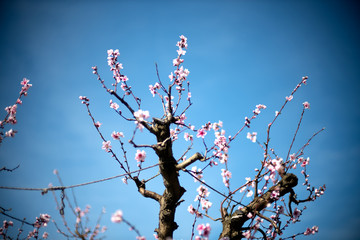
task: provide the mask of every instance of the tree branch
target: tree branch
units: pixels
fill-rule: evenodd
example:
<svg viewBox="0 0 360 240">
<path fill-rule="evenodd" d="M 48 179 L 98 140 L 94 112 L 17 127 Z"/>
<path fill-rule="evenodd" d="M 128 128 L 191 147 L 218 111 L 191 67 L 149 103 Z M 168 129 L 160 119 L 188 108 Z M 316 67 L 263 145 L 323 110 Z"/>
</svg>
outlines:
<svg viewBox="0 0 360 240">
<path fill-rule="evenodd" d="M 193 163 L 198 160 L 203 161 L 205 160 L 203 156 L 198 152 L 196 153 L 191 157 L 184 161 L 176 165 L 176 169 L 179 170 L 185 169 L 185 168 Z"/>
<path fill-rule="evenodd" d="M 138 179 L 138 177 L 133 177 L 134 181 L 138 188 L 138 190 L 144 197 L 153 199 L 157 201 L 158 202 L 160 202 L 161 198 L 162 198 L 161 195 L 158 194 L 154 192 L 146 190 L 145 187 L 145 182 Z"/>
</svg>

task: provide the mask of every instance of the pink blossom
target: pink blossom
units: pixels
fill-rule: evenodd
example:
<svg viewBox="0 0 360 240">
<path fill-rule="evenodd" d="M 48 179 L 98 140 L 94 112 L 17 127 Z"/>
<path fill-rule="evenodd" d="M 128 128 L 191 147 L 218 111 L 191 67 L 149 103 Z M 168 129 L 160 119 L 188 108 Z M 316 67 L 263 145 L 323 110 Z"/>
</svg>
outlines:
<svg viewBox="0 0 360 240">
<path fill-rule="evenodd" d="M 279 190 L 275 190 L 271 192 L 271 194 L 270 198 L 273 199 L 278 200 L 280 195 L 280 194 Z"/>
<path fill-rule="evenodd" d="M 186 51 L 185 51 L 181 48 L 180 47 L 177 51 L 178 55 L 185 55 Z"/>
<path fill-rule="evenodd" d="M 205 224 L 200 224 L 197 226 L 197 230 L 198 230 L 200 236 L 205 237 L 209 237 L 211 229 L 210 225 L 208 222 L 205 226 Z"/>
<path fill-rule="evenodd" d="M 97 74 L 97 66 L 93 66 L 92 68 L 93 70 L 93 74 Z"/>
<path fill-rule="evenodd" d="M 192 204 L 188 206 L 187 210 L 189 213 L 194 214 L 196 210 L 192 205 Z"/>
<path fill-rule="evenodd" d="M 114 140 L 118 140 L 121 138 L 119 137 L 124 137 L 124 134 L 121 132 L 117 132 L 113 131 L 113 133 L 111 135 Z"/>
<path fill-rule="evenodd" d="M 149 89 L 153 96 L 154 97 L 157 92 L 156 89 L 160 89 L 160 84 L 159 83 L 155 83 L 153 87 L 153 85 L 149 85 Z"/>
<path fill-rule="evenodd" d="M 146 153 L 143 149 L 142 151 L 138 150 L 137 151 L 135 157 L 135 158 L 137 161 L 138 162 L 144 162 L 146 157 Z"/>
<path fill-rule="evenodd" d="M 184 134 L 184 138 L 186 141 L 190 141 L 188 140 L 193 141 L 193 136 L 186 132 Z"/>
<path fill-rule="evenodd" d="M 194 182 L 196 182 L 199 180 L 197 179 L 202 179 L 203 177 L 201 168 L 197 168 L 196 166 L 193 166 L 191 170 L 192 172 L 197 178 L 194 177 Z"/>
<path fill-rule="evenodd" d="M 119 105 L 111 100 L 110 101 L 110 108 L 112 108 L 116 110 L 119 108 Z"/>
<path fill-rule="evenodd" d="M 23 84 L 24 86 L 28 84 L 30 80 L 29 80 L 25 78 L 22 78 L 24 79 L 20 82 L 22 86 Z"/>
<path fill-rule="evenodd" d="M 308 76 L 304 76 L 306 77 L 302 77 L 302 82 L 305 86 L 307 83 Z"/>
<path fill-rule="evenodd" d="M 293 214 L 292 221 L 295 222 L 296 222 L 299 217 L 301 214 L 302 213 L 301 210 L 300 210 L 296 208 L 295 207 Z"/>
<path fill-rule="evenodd" d="M 94 124 L 96 128 L 98 128 L 103 124 L 101 123 L 98 121 Z"/>
<path fill-rule="evenodd" d="M 27 94 L 28 89 L 33 85 L 31 84 L 29 84 L 29 80 L 25 78 L 21 81 L 21 85 L 23 85 L 21 91 L 20 90 L 20 95 L 22 95 L 26 96 Z"/>
<path fill-rule="evenodd" d="M 218 131 L 219 129 L 223 127 L 223 122 L 219 120 L 218 123 L 214 123 L 213 122 L 212 127 L 214 131 Z"/>
<path fill-rule="evenodd" d="M 257 132 L 253 132 L 253 133 L 248 132 L 247 135 L 247 139 L 250 139 L 254 144 L 256 142 L 257 136 Z"/>
<path fill-rule="evenodd" d="M 106 152 L 110 152 L 111 148 L 112 148 L 111 143 L 110 141 L 103 141 L 102 146 L 102 150 L 103 148 Z"/>
<path fill-rule="evenodd" d="M 179 58 L 175 58 L 177 59 L 173 59 L 173 66 L 179 66 L 182 62 L 183 64 L 184 60 Z"/>
<path fill-rule="evenodd" d="M 197 133 L 197 137 L 199 138 L 201 138 L 199 137 L 204 138 L 207 133 L 205 130 L 205 129 L 202 128 L 198 130 Z"/>
<path fill-rule="evenodd" d="M 121 210 L 117 210 L 116 212 L 112 214 L 111 221 L 114 223 L 118 223 L 122 222 L 123 218 L 123 214 Z"/>
<path fill-rule="evenodd" d="M 170 135 L 173 139 L 174 141 L 178 139 L 178 133 L 179 129 L 177 128 L 175 129 L 170 129 Z"/>
<path fill-rule="evenodd" d="M 138 121 L 143 121 L 148 118 L 149 118 L 150 114 L 149 116 L 149 111 L 144 111 L 140 109 L 138 111 L 134 112 L 134 116 L 136 117 Z"/>
<path fill-rule="evenodd" d="M 229 187 L 229 180 L 232 176 L 231 172 L 225 169 L 221 169 L 222 173 L 221 174 L 223 178 L 223 183 L 224 183 L 226 187 Z"/>
<path fill-rule="evenodd" d="M 185 125 L 184 121 L 188 118 L 186 117 L 185 113 L 184 113 L 180 115 L 177 119 L 176 123 L 179 124 Z"/>
<path fill-rule="evenodd" d="M 174 80 L 174 75 L 171 71 L 171 74 L 168 76 L 171 82 L 172 82 L 173 78 Z"/>
<path fill-rule="evenodd" d="M 18 132 L 12 129 L 11 129 L 9 130 L 6 132 L 5 131 L 5 136 L 8 137 L 13 137 L 16 135 L 14 134 Z"/>
<path fill-rule="evenodd" d="M 137 236 L 136 239 L 139 240 L 145 240 L 147 239 L 143 236 Z"/>
<path fill-rule="evenodd" d="M 202 207 L 203 211 L 204 209 L 208 210 L 212 205 L 212 203 L 208 200 L 203 198 L 200 200 Z"/>
<path fill-rule="evenodd" d="M 241 234 L 247 239 L 250 239 L 251 237 L 251 231 L 249 230 Z"/>
<path fill-rule="evenodd" d="M 280 205 L 279 207 L 278 205 L 278 213 L 280 214 L 284 214 L 284 207 Z"/>
<path fill-rule="evenodd" d="M 188 95 L 187 100 L 190 100 L 191 96 L 191 92 L 188 92 Z"/>
<path fill-rule="evenodd" d="M 304 235 L 309 235 L 314 234 L 318 232 L 318 227 L 317 226 L 313 226 L 311 229 L 309 228 L 308 227 L 304 233 Z"/>
<path fill-rule="evenodd" d="M 197 196 L 204 197 L 208 197 L 210 193 L 206 187 L 202 185 L 200 185 L 197 189 L 198 194 L 200 194 Z M 197 201 L 197 200 L 198 199 L 194 200 Z"/>
<path fill-rule="evenodd" d="M 287 96 L 286 99 L 287 101 L 291 101 L 293 99 L 293 95 L 289 95 L 291 96 Z"/>
<path fill-rule="evenodd" d="M 4 220 L 3 223 L 3 227 L 4 229 L 8 229 L 9 226 L 13 226 L 13 222 L 11 221 Z"/>
<path fill-rule="evenodd" d="M 6 111 L 10 114 L 13 115 L 17 114 L 16 113 L 17 108 L 17 104 L 14 104 L 14 105 L 6 107 L 5 110 Z"/>
<path fill-rule="evenodd" d="M 306 102 L 303 103 L 303 105 L 305 109 L 309 109 L 310 107 L 310 103 L 306 101 Z"/>
<path fill-rule="evenodd" d="M 46 232 L 44 232 L 42 236 L 42 238 L 47 239 L 49 234 Z"/>
<path fill-rule="evenodd" d="M 180 38 L 181 39 L 178 43 L 177 41 L 176 47 L 177 46 L 180 48 L 187 48 L 188 44 L 187 46 L 187 38 L 183 35 L 181 35 Z"/>
<path fill-rule="evenodd" d="M 249 197 L 251 197 L 253 195 L 253 191 L 251 190 L 249 190 L 246 196 Z"/>
<path fill-rule="evenodd" d="M 310 159 L 308 156 L 308 158 L 302 161 L 301 167 L 304 167 L 309 164 Z"/>
<path fill-rule="evenodd" d="M 258 110 L 262 109 L 266 109 L 266 106 L 262 104 L 258 104 L 257 106 L 256 104 L 256 108 L 260 109 Z"/>
<path fill-rule="evenodd" d="M 127 179 L 128 178 L 122 178 L 122 180 L 124 184 L 128 184 Z"/>
</svg>

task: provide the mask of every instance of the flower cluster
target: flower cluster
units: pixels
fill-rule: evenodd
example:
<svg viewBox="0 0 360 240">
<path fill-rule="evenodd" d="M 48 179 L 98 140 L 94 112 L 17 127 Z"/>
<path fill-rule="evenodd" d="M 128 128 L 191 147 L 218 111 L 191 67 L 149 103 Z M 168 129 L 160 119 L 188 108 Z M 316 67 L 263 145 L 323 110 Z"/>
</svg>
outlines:
<svg viewBox="0 0 360 240">
<path fill-rule="evenodd" d="M 195 166 L 193 166 L 191 170 L 191 172 L 197 177 L 195 178 L 194 176 L 194 182 L 196 182 L 199 180 L 197 179 L 202 179 L 203 177 L 202 173 L 203 173 L 201 169 L 202 168 L 198 168 Z"/>
<path fill-rule="evenodd" d="M 123 220 L 123 212 L 121 210 L 117 210 L 116 212 L 112 214 L 111 221 L 114 223 L 121 223 Z"/>
<path fill-rule="evenodd" d="M 251 132 L 253 133 L 248 132 L 247 135 L 247 139 L 251 140 L 254 144 L 255 143 L 257 138 L 257 132 Z"/>
<path fill-rule="evenodd" d="M 13 125 L 17 123 L 16 117 L 17 105 L 18 104 L 14 104 L 14 105 L 6 107 L 5 110 L 8 114 L 8 116 L 6 120 L 6 124 L 7 123 L 13 124 Z"/>
<path fill-rule="evenodd" d="M 85 210 L 81 210 L 81 208 L 80 207 L 76 207 L 75 210 L 77 217 L 76 215 L 77 219 L 76 217 L 76 222 L 78 225 L 81 221 L 81 217 L 82 218 L 88 214 L 91 207 L 89 206 L 91 205 L 87 205 L 85 208 Z"/>
<path fill-rule="evenodd" d="M 32 88 L 32 84 L 28 83 L 31 81 L 25 78 L 21 81 L 22 88 L 20 92 L 20 97 L 23 96 L 21 95 L 27 96 L 27 91 L 28 91 L 31 86 Z M 21 102 L 20 98 L 17 101 L 17 103 L 21 104 Z"/>
<path fill-rule="evenodd" d="M 269 176 L 270 178 L 273 182 L 275 185 L 276 179 L 276 174 L 277 172 L 282 173 L 284 168 L 283 158 L 278 157 L 274 159 L 272 159 L 270 160 L 265 163 L 265 167 L 270 171 L 270 175 L 264 176 L 267 178 L 264 180 L 267 180 Z"/>
<path fill-rule="evenodd" d="M 123 132 L 117 132 L 113 131 L 113 133 L 111 135 L 114 140 L 120 140 L 120 137 L 124 137 L 124 136 Z"/>
<path fill-rule="evenodd" d="M 211 228 L 209 223 L 205 224 L 207 225 L 203 224 L 199 224 L 197 227 L 198 232 L 199 236 L 197 236 L 196 235 L 195 240 L 208 240 L 210 234 Z"/>
<path fill-rule="evenodd" d="M 27 92 L 32 85 L 33 84 L 30 84 L 28 79 L 24 78 L 20 83 L 22 86 L 21 90 L 19 94 L 19 98 L 17 99 L 15 104 L 12 105 L 5 108 L 5 110 L 7 114 L 4 120 L 0 122 L 0 128 L 3 129 L 5 124 L 9 123 L 13 125 L 17 123 L 16 114 L 18 105 L 22 104 L 21 97 L 23 96 L 27 96 Z M 14 137 L 14 136 L 17 131 L 11 129 L 5 132 L 5 137 Z M 4 133 L 0 131 L 0 144 L 2 141 Z"/>
<path fill-rule="evenodd" d="M 113 73 L 113 77 L 115 81 L 115 84 L 112 85 L 117 86 L 119 83 L 121 87 L 121 88 L 125 93 L 126 95 L 130 95 L 131 93 L 131 87 L 127 85 L 127 81 L 129 80 L 127 76 L 121 74 L 120 71 L 123 67 L 122 64 L 117 61 L 117 59 L 120 55 L 119 51 L 118 49 L 114 50 L 113 49 L 109 49 L 107 52 L 108 56 L 108 64 L 110 67 L 110 71 L 114 72 Z M 95 66 L 94 73 L 95 74 L 97 74 L 97 69 Z"/>
<path fill-rule="evenodd" d="M 318 228 L 319 229 L 317 226 L 313 226 L 311 229 L 309 228 L 308 227 L 304 233 L 304 235 L 311 235 L 312 234 L 313 235 L 318 232 Z"/>
<path fill-rule="evenodd" d="M 50 215 L 46 214 L 40 214 L 40 217 L 36 217 L 36 221 L 34 225 L 34 226 L 39 228 L 40 227 L 44 226 L 46 227 L 51 218 Z"/>
<path fill-rule="evenodd" d="M 262 112 L 259 110 L 263 109 L 266 109 L 266 106 L 262 104 L 258 104 L 257 106 L 256 104 L 256 108 L 253 111 L 253 115 L 250 119 L 247 117 L 245 117 L 245 121 L 244 123 L 246 127 L 250 128 L 250 124 L 252 119 L 257 118 L 255 117 Z"/>
<path fill-rule="evenodd" d="M 115 110 L 117 110 L 119 107 L 120 106 L 116 103 L 112 101 L 112 98 L 109 103 L 110 104 L 110 108 L 111 108 Z"/>
<path fill-rule="evenodd" d="M 40 217 L 36 217 L 36 220 L 34 224 L 34 228 L 33 231 L 29 232 L 28 236 L 27 237 L 28 239 L 32 238 L 36 238 L 37 239 L 39 235 L 39 229 L 42 227 L 46 227 L 51 218 L 50 215 L 46 214 L 40 214 Z M 48 233 L 44 232 L 43 237 L 44 238 L 46 239 L 48 237 Z"/>
<path fill-rule="evenodd" d="M 229 143 L 226 136 L 225 135 L 225 130 L 220 128 L 224 127 L 223 126 L 223 122 L 219 120 L 219 122 L 211 124 L 208 123 L 206 126 L 207 128 L 205 129 L 213 129 L 215 137 L 213 150 L 214 149 L 213 153 L 215 158 L 219 159 L 220 163 L 226 163 L 228 159 L 228 155 Z M 214 165 L 217 165 L 217 162 L 214 161 L 210 162 Z M 228 138 L 230 139 L 230 135 Z"/>
<path fill-rule="evenodd" d="M 230 179 L 232 176 L 231 172 L 230 171 L 225 169 L 221 169 L 221 175 L 223 179 L 223 182 L 226 187 L 229 187 L 229 183 Z"/>
<path fill-rule="evenodd" d="M 138 127 L 141 131 L 144 127 L 141 123 L 143 121 L 144 121 L 150 117 L 149 112 L 150 111 L 144 111 L 140 109 L 138 111 L 134 112 L 134 116 L 136 119 L 135 124 L 137 124 L 137 129 Z"/>
<path fill-rule="evenodd" d="M 202 213 L 201 213 L 192 206 L 192 204 L 190 204 L 187 209 L 187 211 L 191 214 L 196 214 L 196 217 L 200 217 L 201 219 L 203 217 Z"/>
<path fill-rule="evenodd" d="M 187 141 L 193 141 L 193 135 L 191 135 L 187 132 L 185 132 L 184 135 L 184 139 Z"/>
<path fill-rule="evenodd" d="M 156 90 L 161 88 L 159 83 L 156 82 L 154 85 L 153 87 L 153 85 L 149 85 L 149 89 L 151 93 L 153 96 L 153 98 L 156 94 L 157 92 L 158 91 Z"/>
<path fill-rule="evenodd" d="M 183 81 L 185 81 L 190 73 L 188 69 L 183 68 L 183 66 L 179 67 L 184 61 L 185 60 L 180 58 L 184 55 L 185 55 L 186 51 L 185 52 L 184 48 L 186 49 L 188 45 L 187 44 L 187 38 L 181 34 L 180 39 L 180 40 L 176 45 L 179 49 L 177 50 L 178 56 L 177 58 L 173 59 L 173 66 L 176 66 L 177 68 L 175 71 L 170 73 L 169 77 L 171 82 L 174 81 L 174 82 L 177 86 L 176 88 L 179 92 L 180 93 L 184 90 L 182 87 Z M 189 96 L 188 94 L 188 98 L 190 98 Z"/>
<path fill-rule="evenodd" d="M 210 193 L 206 187 L 202 185 L 200 185 L 197 189 L 198 194 L 195 199 L 194 201 L 200 201 L 202 208 L 202 209 L 207 211 L 212 205 L 212 203 L 206 198 L 208 197 Z"/>
<path fill-rule="evenodd" d="M 84 104 L 88 106 L 89 104 L 89 100 L 90 102 L 89 98 L 88 98 L 85 96 L 79 96 L 79 99 L 82 100 L 82 104 Z"/>
</svg>

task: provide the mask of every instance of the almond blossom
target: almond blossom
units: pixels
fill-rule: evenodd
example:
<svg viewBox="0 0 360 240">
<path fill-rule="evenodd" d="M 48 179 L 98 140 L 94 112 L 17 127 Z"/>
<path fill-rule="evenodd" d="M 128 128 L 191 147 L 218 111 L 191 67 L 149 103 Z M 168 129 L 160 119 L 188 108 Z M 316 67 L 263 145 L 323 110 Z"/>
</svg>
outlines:
<svg viewBox="0 0 360 240">
<path fill-rule="evenodd" d="M 114 108 L 112 109 L 117 110 L 119 107 L 120 106 L 116 103 L 112 101 L 112 98 L 110 101 L 110 108 Z"/>
<path fill-rule="evenodd" d="M 111 148 L 112 148 L 111 143 L 110 141 L 103 141 L 102 146 L 102 150 L 103 148 L 106 152 L 110 152 Z"/>
<path fill-rule="evenodd" d="M 146 153 L 143 149 L 142 151 L 138 150 L 137 151 L 135 155 L 135 160 L 136 158 L 137 162 L 144 162 L 146 157 Z"/>
<path fill-rule="evenodd" d="M 255 143 L 257 138 L 257 132 L 253 132 L 253 133 L 248 132 L 247 135 L 247 139 L 251 140 L 254 144 Z"/>
<path fill-rule="evenodd" d="M 303 103 L 303 105 L 305 109 L 309 109 L 310 107 L 310 103 L 306 101 L 306 102 Z"/>
<path fill-rule="evenodd" d="M 197 138 L 201 138 L 199 137 L 204 138 L 205 137 L 207 133 L 204 128 L 202 128 L 198 130 L 197 133 Z"/>
<path fill-rule="evenodd" d="M 136 117 L 138 121 L 143 121 L 148 118 L 149 118 L 150 114 L 149 116 L 149 111 L 144 111 L 140 109 L 138 111 L 134 112 L 134 116 Z"/>
<path fill-rule="evenodd" d="M 199 224 L 197 227 L 198 232 L 200 236 L 206 239 L 208 238 L 210 234 L 211 228 L 209 223 L 205 224 L 207 225 L 203 224 Z"/>
<path fill-rule="evenodd" d="M 94 124 L 96 128 L 98 128 L 103 124 L 98 121 L 95 123 Z"/>
<path fill-rule="evenodd" d="M 186 141 L 190 141 L 188 140 L 193 141 L 193 135 L 191 135 L 187 132 L 184 133 L 184 138 Z"/>
<path fill-rule="evenodd" d="M 116 212 L 112 214 L 111 221 L 114 223 L 121 223 L 123 220 L 123 214 L 121 210 L 117 210 Z"/>
<path fill-rule="evenodd" d="M 121 132 L 117 132 L 113 131 L 113 133 L 111 135 L 114 140 L 118 140 L 121 138 L 119 137 L 124 137 L 124 134 Z"/>
<path fill-rule="evenodd" d="M 153 87 L 153 85 L 149 85 L 149 89 L 153 96 L 154 97 L 157 92 L 157 89 L 160 89 L 160 84 L 159 83 L 155 83 Z"/>
</svg>

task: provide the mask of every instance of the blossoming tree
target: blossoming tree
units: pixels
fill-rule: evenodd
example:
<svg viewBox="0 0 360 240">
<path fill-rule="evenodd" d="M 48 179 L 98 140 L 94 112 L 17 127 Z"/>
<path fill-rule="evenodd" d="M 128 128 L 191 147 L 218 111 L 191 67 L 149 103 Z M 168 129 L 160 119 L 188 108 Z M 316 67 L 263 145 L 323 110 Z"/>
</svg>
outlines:
<svg viewBox="0 0 360 240">
<path fill-rule="evenodd" d="M 93 67 L 93 71 L 101 85 L 112 97 L 109 106 L 135 129 L 127 142 L 136 149 L 135 158 L 137 165 L 137 170 L 130 171 L 129 157 L 124 145 L 125 139 L 123 132 L 114 131 L 108 139 L 101 131 L 101 123 L 96 120 L 90 108 L 90 99 L 85 96 L 78 97 L 86 107 L 92 122 L 102 141 L 102 147 L 119 165 L 124 172 L 123 182 L 133 181 L 142 196 L 158 203 L 159 207 L 158 227 L 154 230 L 156 239 L 173 239 L 174 231 L 180 227 L 175 221 L 176 208 L 183 202 L 182 197 L 186 190 L 182 187 L 179 172 L 183 171 L 190 176 L 199 184 L 197 188 L 196 204 L 188 205 L 188 212 L 194 216 L 191 239 L 202 240 L 208 239 L 211 231 L 211 224 L 196 224 L 197 219 L 206 217 L 222 225 L 222 231 L 218 239 L 251 239 L 255 238 L 272 239 L 281 236 L 288 226 L 299 221 L 305 207 L 299 204 L 314 201 L 324 193 L 325 185 L 315 189 L 310 183 L 307 169 L 309 165 L 309 158 L 304 156 L 304 151 L 313 137 L 323 130 L 317 132 L 296 152 L 292 148 L 305 112 L 311 105 L 307 102 L 303 102 L 303 109 L 287 155 L 284 159 L 276 154 L 270 143 L 270 134 L 273 125 L 299 88 L 307 83 L 308 77 L 303 77 L 290 94 L 267 127 L 265 143 L 258 142 L 256 132 L 247 132 L 247 138 L 261 147 L 264 153 L 259 166 L 252 178 L 247 178 L 243 184 L 237 184 L 235 188 L 229 186 L 232 173 L 228 167 L 230 159 L 228 154 L 231 144 L 244 130 L 249 128 L 252 122 L 266 106 L 258 103 L 250 117 L 246 117 L 241 127 L 235 131 L 233 136 L 226 136 L 222 121 L 208 122 L 200 127 L 190 123 L 186 114 L 192 104 L 188 69 L 183 67 L 184 57 L 188 45 L 186 37 L 180 35 L 180 40 L 177 44 L 177 56 L 173 61 L 174 71 L 169 74 L 169 83 L 162 82 L 158 73 L 158 81 L 149 87 L 150 94 L 160 100 L 163 110 L 161 116 L 150 118 L 151 112 L 142 109 L 141 100 L 133 91 L 128 77 L 123 74 L 123 65 L 117 61 L 120 54 L 118 50 L 108 50 L 108 64 L 113 75 L 113 81 L 110 88 L 100 75 L 97 67 Z M 162 193 L 148 188 L 147 180 L 140 179 L 140 174 L 145 168 L 159 168 L 164 188 Z M 223 181 L 226 191 L 218 190 L 205 182 L 206 171 L 212 167 L 220 167 Z M 219 219 L 213 219 L 208 214 L 208 209 L 215 207 L 208 195 L 212 191 L 222 196 L 223 200 L 219 206 Z M 298 199 L 294 187 L 299 183 L 299 176 L 295 174 L 295 168 L 304 178 L 304 191 L 308 192 L 306 199 Z M 135 142 L 135 136 L 145 131 L 155 136 L 156 140 L 153 144 L 140 144 Z M 137 231 L 137 239 L 145 239 L 131 224 L 124 219 L 122 211 L 118 209 L 110 219 L 115 223 L 125 222 Z M 175 156 L 173 148 L 180 137 L 189 143 L 186 149 L 180 156 Z M 150 150 L 156 154 L 158 161 L 150 166 L 144 167 Z M 315 226 L 300 233 L 285 238 L 294 238 L 299 235 L 315 234 L 319 229 Z M 1 123 L 1 128 L 14 114 L 15 105 L 6 109 L 8 116 Z M 121 158 L 115 151 L 111 141 L 119 141 L 122 154 Z M 202 149 L 193 152 L 195 140 L 202 145 Z M 201 169 L 194 165 L 197 161 L 203 165 Z M 10 130 L 5 133 L 6 137 L 14 135 Z M 46 191 L 60 190 L 50 187 Z"/>
</svg>

